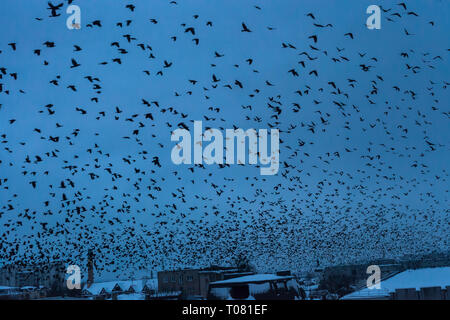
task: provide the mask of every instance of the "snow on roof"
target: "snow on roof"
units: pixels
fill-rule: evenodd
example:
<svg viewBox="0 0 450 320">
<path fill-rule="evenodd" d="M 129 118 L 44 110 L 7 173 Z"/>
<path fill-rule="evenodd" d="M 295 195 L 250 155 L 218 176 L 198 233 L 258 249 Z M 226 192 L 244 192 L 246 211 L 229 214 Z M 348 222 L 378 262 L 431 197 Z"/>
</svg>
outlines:
<svg viewBox="0 0 450 320">
<path fill-rule="evenodd" d="M 132 286 L 135 292 L 141 292 L 143 291 L 145 285 L 148 289 L 151 289 L 156 290 L 158 287 L 158 283 L 157 279 L 145 279 L 143 280 L 136 280 L 131 283 L 131 280 L 128 288 L 131 286 Z"/>
<path fill-rule="evenodd" d="M 384 297 L 388 296 L 397 289 L 405 289 L 414 288 L 418 290 L 425 287 L 438 287 L 445 288 L 446 286 L 450 286 L 450 267 L 442 267 L 438 268 L 427 268 L 404 271 L 388 279 L 381 282 L 381 289 L 373 289 L 365 288 L 345 296 L 341 299 L 356 299 L 371 298 Z"/>
<path fill-rule="evenodd" d="M 222 268 L 218 269 L 203 269 L 198 272 L 201 273 L 225 273 L 232 272 L 236 272 L 240 271 L 237 269 L 225 268 Z"/>
<path fill-rule="evenodd" d="M 0 290 L 16 289 L 18 289 L 16 287 L 2 286 L 0 286 Z"/>
<path fill-rule="evenodd" d="M 252 275 L 256 273 L 252 272 L 241 272 L 237 271 L 239 272 L 224 273 L 224 276 L 230 276 L 239 275 L 243 276 L 248 275 Z"/>
<path fill-rule="evenodd" d="M 210 283 L 212 285 L 222 285 L 240 283 L 252 283 L 263 282 L 272 281 L 289 280 L 293 278 L 292 276 L 278 276 L 274 274 L 253 274 L 255 275 L 251 275 L 234 278 L 229 279 Z"/>
<path fill-rule="evenodd" d="M 107 292 L 111 292 L 114 287 L 117 283 L 116 281 L 112 281 L 108 282 L 94 283 L 89 287 L 87 287 L 87 286 L 83 289 L 94 295 L 99 295 L 103 288 Z"/>
<path fill-rule="evenodd" d="M 84 289 L 90 293 L 94 295 L 98 295 L 104 288 L 107 293 L 111 293 L 115 286 L 117 285 L 123 290 L 128 290 L 132 287 L 135 292 L 141 292 L 145 283 L 149 289 L 153 289 L 158 288 L 157 279 L 139 279 L 137 280 L 131 280 L 113 281 L 94 283 L 87 289 L 87 285 Z"/>
</svg>

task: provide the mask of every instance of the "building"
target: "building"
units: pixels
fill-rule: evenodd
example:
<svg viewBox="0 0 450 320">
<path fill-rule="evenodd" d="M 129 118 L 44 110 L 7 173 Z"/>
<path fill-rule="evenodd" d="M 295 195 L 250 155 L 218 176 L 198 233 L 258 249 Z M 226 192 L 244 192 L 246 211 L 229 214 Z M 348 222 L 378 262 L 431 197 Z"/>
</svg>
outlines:
<svg viewBox="0 0 450 320">
<path fill-rule="evenodd" d="M 391 260 L 379 260 L 377 261 L 373 261 L 369 263 L 360 264 L 342 265 L 326 267 L 323 272 L 319 285 L 320 289 L 325 289 L 329 292 L 338 294 L 342 296 L 354 291 L 354 289 L 365 285 L 368 277 L 367 268 L 371 265 L 376 265 L 380 267 L 381 275 L 382 280 L 390 277 L 404 270 L 403 266 Z"/>
<path fill-rule="evenodd" d="M 127 280 L 117 281 L 117 280 L 87 284 L 87 282 L 81 293 L 84 298 L 96 300 L 106 300 L 111 299 L 116 300 L 143 300 L 152 295 L 156 295 L 157 287 L 156 279 L 142 279 L 140 280 Z"/>
<path fill-rule="evenodd" d="M 29 265 L 19 263 L 4 265 L 0 270 L 0 285 L 18 288 L 28 288 L 32 287 L 41 289 L 56 293 L 61 293 L 65 288 L 65 274 L 66 270 L 65 265 L 62 261 L 54 261 L 54 262 Z"/>
<path fill-rule="evenodd" d="M 212 282 L 209 290 L 208 299 L 217 300 L 215 299 L 224 300 L 284 300 L 305 299 L 305 293 L 300 287 L 292 275 L 268 274 L 252 274 L 254 275 L 249 275 L 220 281 Z"/>
<path fill-rule="evenodd" d="M 213 266 L 205 269 L 185 269 L 169 271 L 164 271 L 158 272 L 158 289 L 159 293 L 168 292 L 182 292 L 182 297 L 186 298 L 187 297 L 192 298 L 197 297 L 207 299 L 209 284 L 213 282 L 238 277 L 245 275 L 254 274 L 251 272 L 240 272 L 238 269 L 230 267 L 223 267 Z"/>
<path fill-rule="evenodd" d="M 450 265 L 450 250 L 446 252 L 435 252 L 427 254 L 417 255 L 405 255 L 398 260 L 405 266 L 405 270 L 408 269 L 431 268 L 434 267 L 445 267 Z"/>
<path fill-rule="evenodd" d="M 323 278 L 329 278 L 342 277 L 353 278 L 358 280 L 367 278 L 367 270 L 368 266 L 372 265 L 376 265 L 380 267 L 381 273 L 386 275 L 398 272 L 403 270 L 401 264 L 396 263 L 392 261 L 377 261 L 363 264 L 343 265 L 334 266 L 326 267 L 323 271 Z"/>
<path fill-rule="evenodd" d="M 366 287 L 345 296 L 340 299 L 347 300 L 450 300 L 450 267 L 439 267 L 437 268 L 427 268 L 411 270 L 407 270 L 391 277 L 385 280 L 380 283 L 381 289 L 370 289 Z"/>
</svg>

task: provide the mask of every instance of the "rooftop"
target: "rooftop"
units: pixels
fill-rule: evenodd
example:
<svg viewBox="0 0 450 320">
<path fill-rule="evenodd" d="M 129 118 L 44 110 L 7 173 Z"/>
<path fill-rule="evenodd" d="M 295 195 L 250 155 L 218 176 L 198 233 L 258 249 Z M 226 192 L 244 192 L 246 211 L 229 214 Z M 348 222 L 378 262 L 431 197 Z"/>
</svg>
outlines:
<svg viewBox="0 0 450 320">
<path fill-rule="evenodd" d="M 145 279 L 143 280 L 133 280 L 111 281 L 94 283 L 88 288 L 86 285 L 83 289 L 94 295 L 98 295 L 104 288 L 107 293 L 111 293 L 115 286 L 117 285 L 123 290 L 127 290 L 132 286 L 135 292 L 140 292 L 143 290 L 144 284 L 150 289 L 157 289 L 157 279 Z"/>
<path fill-rule="evenodd" d="M 425 268 L 421 269 L 407 270 L 396 275 L 381 282 L 381 289 L 373 289 L 365 288 L 347 295 L 341 298 L 345 300 L 350 299 L 358 299 L 384 297 L 388 296 L 397 289 L 404 289 L 415 288 L 416 290 L 420 290 L 420 288 L 431 287 L 438 287 L 445 288 L 446 286 L 450 286 L 450 267 L 442 267 L 438 268 Z"/>
<path fill-rule="evenodd" d="M 274 281 L 278 281 L 289 280 L 293 278 L 292 276 L 278 276 L 274 274 L 256 274 L 252 275 L 244 276 L 241 277 L 233 278 L 226 280 L 218 281 L 210 283 L 210 285 L 219 286 L 244 283 L 260 283 Z"/>
</svg>

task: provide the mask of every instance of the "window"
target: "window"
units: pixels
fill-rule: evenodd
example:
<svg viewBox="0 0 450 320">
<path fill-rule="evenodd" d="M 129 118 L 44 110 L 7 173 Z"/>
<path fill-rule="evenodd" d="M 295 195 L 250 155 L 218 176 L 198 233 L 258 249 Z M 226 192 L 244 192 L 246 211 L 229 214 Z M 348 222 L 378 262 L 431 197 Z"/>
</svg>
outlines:
<svg viewBox="0 0 450 320">
<path fill-rule="evenodd" d="M 191 275 L 187 275 L 186 278 L 187 281 L 192 282 L 193 280 L 193 276 Z"/>
</svg>

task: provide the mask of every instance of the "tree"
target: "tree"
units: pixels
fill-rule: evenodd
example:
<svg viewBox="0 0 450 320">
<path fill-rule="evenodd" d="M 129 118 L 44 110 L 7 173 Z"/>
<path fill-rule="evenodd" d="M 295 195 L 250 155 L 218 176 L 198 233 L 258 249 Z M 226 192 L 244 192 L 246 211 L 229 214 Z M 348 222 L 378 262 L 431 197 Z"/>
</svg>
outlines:
<svg viewBox="0 0 450 320">
<path fill-rule="evenodd" d="M 249 259 L 245 254 L 241 252 L 235 257 L 234 262 L 235 265 L 239 271 L 244 272 L 250 272 L 254 271 L 254 267 L 250 264 L 250 260 Z"/>
</svg>

